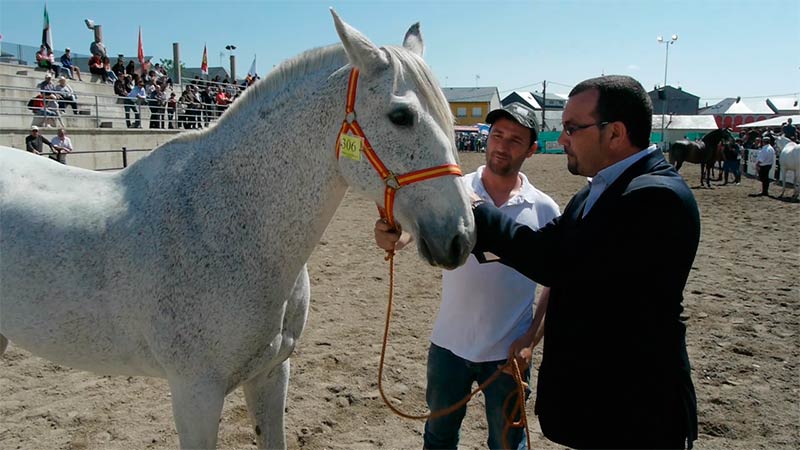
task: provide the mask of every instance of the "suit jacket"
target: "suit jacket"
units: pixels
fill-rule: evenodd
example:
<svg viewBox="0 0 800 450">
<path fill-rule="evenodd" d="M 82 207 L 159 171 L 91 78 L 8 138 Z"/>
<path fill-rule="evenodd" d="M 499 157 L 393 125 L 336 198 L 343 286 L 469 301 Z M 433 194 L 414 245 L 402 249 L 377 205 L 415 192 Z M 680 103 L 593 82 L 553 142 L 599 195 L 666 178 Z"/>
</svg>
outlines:
<svg viewBox="0 0 800 450">
<path fill-rule="evenodd" d="M 537 232 L 516 223 L 488 204 L 474 209 L 479 238 L 473 253 L 491 252 L 528 277 L 552 289 L 545 320 L 545 339 L 537 389 L 536 410 L 544 435 L 558 443 L 577 448 L 652 448 L 681 446 L 697 438 L 696 402 L 685 341 L 685 326 L 681 320 L 683 292 L 699 243 L 700 227 L 698 208 L 690 189 L 659 151 L 631 165 L 598 199 L 586 216 L 581 217 L 589 191 L 589 185 L 573 196 L 562 216 Z"/>
</svg>

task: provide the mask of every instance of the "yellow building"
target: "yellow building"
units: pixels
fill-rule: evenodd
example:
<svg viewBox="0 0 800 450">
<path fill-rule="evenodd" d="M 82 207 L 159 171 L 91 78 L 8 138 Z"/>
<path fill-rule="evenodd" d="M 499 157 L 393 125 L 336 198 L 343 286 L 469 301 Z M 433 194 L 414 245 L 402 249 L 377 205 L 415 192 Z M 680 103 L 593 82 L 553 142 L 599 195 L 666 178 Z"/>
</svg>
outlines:
<svg viewBox="0 0 800 450">
<path fill-rule="evenodd" d="M 452 112 L 456 120 L 456 125 L 469 126 L 479 123 L 483 123 L 488 112 L 494 109 L 500 108 L 501 104 L 498 91 L 496 87 L 477 87 L 473 88 L 451 87 L 447 87 L 442 89 L 449 104 Z"/>
</svg>

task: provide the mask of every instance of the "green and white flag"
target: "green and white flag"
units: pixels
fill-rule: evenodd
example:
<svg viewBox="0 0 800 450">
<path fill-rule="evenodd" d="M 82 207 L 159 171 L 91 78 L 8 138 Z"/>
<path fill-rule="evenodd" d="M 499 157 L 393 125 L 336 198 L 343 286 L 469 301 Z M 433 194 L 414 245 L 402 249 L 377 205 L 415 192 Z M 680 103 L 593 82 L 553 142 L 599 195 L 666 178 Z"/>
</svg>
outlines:
<svg viewBox="0 0 800 450">
<path fill-rule="evenodd" d="M 41 44 L 46 46 L 49 50 L 53 51 L 53 45 L 49 17 L 45 2 L 44 9 L 44 20 L 43 29 L 42 40 Z"/>
</svg>

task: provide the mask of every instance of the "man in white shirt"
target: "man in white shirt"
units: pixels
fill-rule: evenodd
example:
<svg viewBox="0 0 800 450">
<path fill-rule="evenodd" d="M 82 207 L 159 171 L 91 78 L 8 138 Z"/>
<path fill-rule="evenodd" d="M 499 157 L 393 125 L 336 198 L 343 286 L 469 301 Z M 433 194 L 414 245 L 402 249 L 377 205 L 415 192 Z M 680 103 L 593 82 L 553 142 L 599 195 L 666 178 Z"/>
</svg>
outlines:
<svg viewBox="0 0 800 450">
<path fill-rule="evenodd" d="M 126 124 L 128 128 L 141 128 L 141 120 L 140 105 L 145 103 L 146 99 L 146 93 L 143 80 L 139 79 L 136 84 L 131 90 L 125 100 L 124 105 Z M 129 114 L 133 110 L 135 117 L 135 122 L 131 125 Z"/>
<path fill-rule="evenodd" d="M 530 357 L 535 336 L 542 322 L 550 289 L 544 287 L 534 318 L 533 310 L 537 284 L 509 267 L 497 262 L 481 262 L 471 255 L 464 266 L 443 273 L 442 300 L 432 334 L 428 358 L 426 399 L 431 412 L 442 410 L 456 403 L 469 393 L 473 383 L 483 383 L 512 355 L 518 355 L 526 382 L 530 376 Z M 542 227 L 560 215 L 559 208 L 553 200 L 530 184 L 526 176 L 519 172 L 522 165 L 537 149 L 537 126 L 533 111 L 519 103 L 513 103 L 486 115 L 486 122 L 491 124 L 486 151 L 486 165 L 463 177 L 466 187 L 485 202 L 491 202 L 508 216 L 534 229 Z M 511 401 L 508 409 L 503 412 L 503 403 L 517 388 L 511 375 L 503 374 L 484 391 L 489 435 L 486 443 L 490 449 L 503 448 L 504 441 L 512 448 L 526 448 L 522 428 L 510 428 L 504 439 L 502 435 L 507 416 L 518 421 L 519 416 L 512 417 L 511 410 L 517 402 Z M 427 449 L 457 448 L 461 423 L 466 413 L 465 406 L 450 415 L 426 421 L 423 446 Z M 410 242 L 410 234 L 395 232 L 380 220 L 375 227 L 376 241 L 381 248 L 398 250 Z"/>
<path fill-rule="evenodd" d="M 66 132 L 64 128 L 60 128 L 57 135 L 51 139 L 54 153 L 55 153 L 51 158 L 63 164 L 66 164 L 66 154 L 73 151 L 73 147 L 70 138 L 66 136 Z"/>
<path fill-rule="evenodd" d="M 763 145 L 757 154 L 756 167 L 759 179 L 762 184 L 761 192 L 757 194 L 752 194 L 749 196 L 769 196 L 768 191 L 770 182 L 770 178 L 769 174 L 775 161 L 775 151 L 771 144 L 770 138 L 768 136 L 763 138 Z"/>
</svg>

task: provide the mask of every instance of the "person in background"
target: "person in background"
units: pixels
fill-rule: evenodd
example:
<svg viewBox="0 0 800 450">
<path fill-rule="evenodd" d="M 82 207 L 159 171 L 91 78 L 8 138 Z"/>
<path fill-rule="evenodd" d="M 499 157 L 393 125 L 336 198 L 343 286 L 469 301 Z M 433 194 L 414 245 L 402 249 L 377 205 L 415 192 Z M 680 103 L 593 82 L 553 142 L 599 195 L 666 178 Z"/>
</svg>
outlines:
<svg viewBox="0 0 800 450">
<path fill-rule="evenodd" d="M 55 86 L 53 83 L 53 77 L 48 71 L 45 75 L 44 80 L 36 85 L 42 95 L 51 94 L 55 92 Z"/>
<path fill-rule="evenodd" d="M 560 218 L 537 230 L 513 221 L 490 203 L 474 198 L 473 209 L 478 237 L 472 254 L 493 253 L 505 264 L 551 289 L 546 311 L 543 354 L 538 377 L 535 411 L 545 438 L 571 448 L 691 448 L 698 435 L 696 398 L 693 386 L 682 315 L 683 292 L 695 258 L 700 238 L 700 218 L 696 200 L 683 178 L 650 141 L 653 113 L 651 100 L 639 82 L 628 76 L 611 75 L 585 80 L 571 90 L 562 115 L 563 129 L 558 141 L 564 148 L 569 173 L 591 179 L 569 202 Z"/>
<path fill-rule="evenodd" d="M 76 78 L 80 81 L 82 81 L 79 67 L 72 62 L 71 52 L 70 48 L 66 48 L 64 54 L 60 57 L 60 61 L 62 66 L 62 70 L 67 73 L 67 76 L 74 80 Z"/>
<path fill-rule="evenodd" d="M 72 152 L 73 148 L 71 140 L 66 134 L 66 132 L 63 127 L 58 130 L 57 135 L 51 139 L 52 147 L 55 153 L 56 154 L 50 156 L 50 158 L 66 165 L 66 154 Z"/>
<path fill-rule="evenodd" d="M 138 80 L 136 86 L 133 87 L 125 99 L 124 104 L 126 122 L 127 128 L 142 128 L 141 123 L 141 116 L 140 105 L 146 103 L 146 92 L 144 88 L 144 83 L 142 80 Z M 131 124 L 129 113 L 134 111 L 135 118 L 135 122 Z"/>
<path fill-rule="evenodd" d="M 792 124 L 792 119 L 791 117 L 787 119 L 786 124 L 782 127 L 782 131 L 783 135 L 791 140 L 791 141 L 798 142 L 798 133 L 796 127 Z"/>
<path fill-rule="evenodd" d="M 42 44 L 39 51 L 35 54 L 37 66 L 52 71 L 53 75 L 58 76 L 60 72 L 60 68 L 55 62 L 55 58 L 51 49 L 46 45 Z"/>
<path fill-rule="evenodd" d="M 50 147 L 51 151 L 55 151 L 53 144 L 47 139 L 41 136 L 40 132 L 39 127 L 35 126 L 31 127 L 30 133 L 25 139 L 26 147 L 26 151 L 39 155 L 43 154 L 42 149 L 44 143 Z"/>
<path fill-rule="evenodd" d="M 125 69 L 125 73 L 130 76 L 133 77 L 136 72 L 135 67 L 134 61 L 132 60 L 130 61 L 129 61 Z"/>
<path fill-rule="evenodd" d="M 116 73 L 112 69 L 109 58 L 104 56 L 101 60 L 102 60 L 104 70 L 107 78 L 111 83 L 115 83 L 119 79 Z"/>
<path fill-rule="evenodd" d="M 104 65 L 103 66 L 102 55 L 96 54 L 91 56 L 88 62 L 89 69 L 90 73 L 97 75 L 101 77 L 103 83 L 107 83 L 109 82 Z"/>
<path fill-rule="evenodd" d="M 769 196 L 770 172 L 775 161 L 775 153 L 774 149 L 771 145 L 771 141 L 769 137 L 762 137 L 760 140 L 763 144 L 758 153 L 756 163 L 756 167 L 758 178 L 761 182 L 762 187 L 760 193 L 750 194 L 751 197 Z M 756 143 L 759 144 L 759 140 L 757 139 Z"/>
<path fill-rule="evenodd" d="M 56 96 L 57 94 L 59 108 L 63 113 L 69 105 L 73 110 L 73 114 L 78 115 L 77 97 L 72 88 L 67 82 L 67 80 L 63 75 L 59 79 L 58 84 L 54 89 Z"/>
<path fill-rule="evenodd" d="M 482 384 L 513 355 L 520 355 L 519 366 L 525 381 L 529 380 L 532 345 L 541 325 L 550 290 L 544 287 L 534 314 L 533 310 L 537 284 L 513 269 L 497 262 L 483 263 L 472 254 L 463 266 L 442 274 L 442 300 L 431 337 L 428 358 L 426 399 L 430 410 L 435 412 L 455 404 L 469 393 L 473 383 Z M 559 208 L 551 198 L 534 187 L 520 170 L 523 163 L 534 154 L 537 148 L 537 126 L 534 111 L 518 102 L 489 112 L 485 120 L 491 125 L 487 143 L 486 164 L 462 178 L 466 189 L 492 205 L 510 221 L 536 229 L 542 227 L 559 216 Z M 507 417 L 519 420 L 511 415 L 512 402 L 504 409 L 506 399 L 518 389 L 511 375 L 503 374 L 485 389 L 485 413 L 488 424 L 487 448 L 500 449 L 505 441 L 512 449 L 525 448 L 524 435 L 522 428 L 510 428 L 503 437 Z M 453 449 L 458 447 L 459 432 L 467 407 L 463 407 L 451 414 L 426 421 L 424 433 L 424 449 Z M 412 238 L 406 233 L 398 232 L 382 221 L 375 224 L 376 243 L 385 250 L 396 250 L 405 246 Z"/>
<path fill-rule="evenodd" d="M 116 74 L 118 78 L 122 78 L 125 74 L 125 64 L 123 55 L 119 54 L 121 55 L 118 55 L 118 59 L 114 66 L 112 67 L 112 71 Z"/>
</svg>

